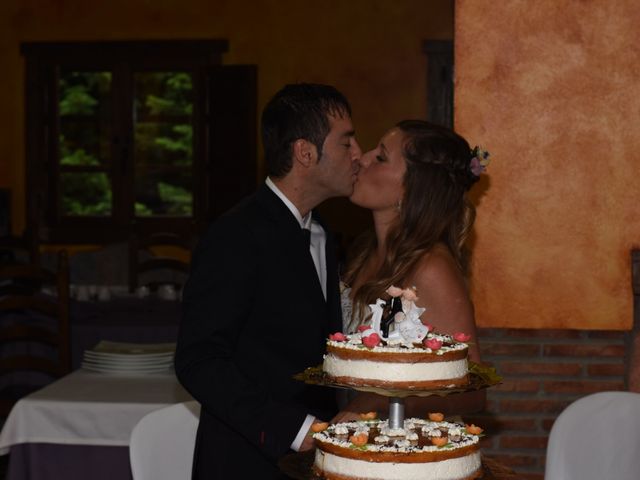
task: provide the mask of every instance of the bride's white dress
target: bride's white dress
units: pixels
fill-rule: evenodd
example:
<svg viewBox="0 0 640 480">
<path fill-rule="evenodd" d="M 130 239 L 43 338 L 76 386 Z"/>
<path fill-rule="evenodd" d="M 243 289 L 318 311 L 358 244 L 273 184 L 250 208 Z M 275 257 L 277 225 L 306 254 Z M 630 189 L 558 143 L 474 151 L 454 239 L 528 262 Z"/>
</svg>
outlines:
<svg viewBox="0 0 640 480">
<path fill-rule="evenodd" d="M 341 298 L 342 318 L 342 333 L 349 333 L 348 328 L 352 318 L 353 303 L 350 297 L 351 292 L 351 288 L 346 286 L 347 285 L 341 282 L 340 285 Z"/>
</svg>

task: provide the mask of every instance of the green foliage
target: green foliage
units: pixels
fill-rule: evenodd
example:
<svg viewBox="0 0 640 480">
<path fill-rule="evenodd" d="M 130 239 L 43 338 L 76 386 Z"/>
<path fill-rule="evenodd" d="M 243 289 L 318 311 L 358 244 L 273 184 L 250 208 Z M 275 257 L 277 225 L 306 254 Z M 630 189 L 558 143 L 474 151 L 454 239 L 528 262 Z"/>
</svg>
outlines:
<svg viewBox="0 0 640 480">
<path fill-rule="evenodd" d="M 142 72 L 135 75 L 135 90 L 141 98 L 135 100 L 135 152 L 138 191 L 143 188 L 134 206 L 136 216 L 167 215 L 192 215 L 192 198 L 190 177 L 193 160 L 193 130 L 192 126 L 193 96 L 192 75 L 186 72 Z M 105 138 L 105 130 L 100 130 L 100 122 L 110 122 L 111 72 L 63 72 L 59 82 L 59 115 L 70 119 L 69 128 L 64 123 L 59 140 L 60 164 L 64 166 L 92 166 L 109 165 L 109 158 L 99 158 L 101 150 L 108 156 L 110 138 Z M 63 210 L 66 215 L 107 215 L 111 213 L 112 191 L 106 169 L 103 173 L 64 173 L 62 180 L 62 194 Z M 182 166 L 186 169 L 178 174 L 149 175 L 149 171 L 159 170 L 164 166 Z M 87 116 L 87 122 L 79 123 L 73 118 Z"/>
<path fill-rule="evenodd" d="M 66 215 L 97 216 L 104 216 L 111 214 L 112 194 L 107 175 L 103 173 L 67 173 L 62 176 L 62 207 L 63 211 Z"/>
<path fill-rule="evenodd" d="M 191 192 L 182 187 L 162 182 L 157 183 L 161 198 L 169 207 L 167 213 L 174 215 L 186 215 L 191 214 L 192 198 Z"/>
<path fill-rule="evenodd" d="M 97 96 L 103 96 L 109 93 L 111 82 L 111 72 L 71 72 L 60 76 L 60 96 L 59 111 L 61 116 L 72 115 L 94 115 L 99 102 Z"/>
<path fill-rule="evenodd" d="M 63 165 L 76 165 L 95 166 L 99 165 L 99 161 L 95 156 L 88 153 L 82 148 L 78 148 L 74 150 L 70 149 L 68 144 L 65 139 L 64 135 L 59 135 L 60 157 L 60 163 Z"/>
</svg>

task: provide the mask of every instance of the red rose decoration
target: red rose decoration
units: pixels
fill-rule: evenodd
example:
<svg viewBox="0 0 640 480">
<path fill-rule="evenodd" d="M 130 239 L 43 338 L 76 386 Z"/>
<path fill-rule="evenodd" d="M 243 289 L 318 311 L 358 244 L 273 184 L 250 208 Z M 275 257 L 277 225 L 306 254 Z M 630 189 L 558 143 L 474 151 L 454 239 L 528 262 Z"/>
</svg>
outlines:
<svg viewBox="0 0 640 480">
<path fill-rule="evenodd" d="M 379 344 L 381 339 L 377 333 L 372 333 L 372 334 L 362 339 L 363 344 L 368 348 L 373 348 Z"/>
<path fill-rule="evenodd" d="M 455 340 L 459 342 L 466 342 L 470 340 L 471 339 L 471 335 L 460 332 L 453 334 L 454 341 Z"/>
<path fill-rule="evenodd" d="M 359 332 L 363 332 L 371 328 L 370 326 L 366 325 L 360 325 L 357 327 L 357 331 Z"/>
<path fill-rule="evenodd" d="M 436 339 L 427 339 L 424 341 L 424 345 L 428 348 L 434 351 L 435 351 L 439 350 L 442 346 L 442 342 Z"/>
<path fill-rule="evenodd" d="M 341 342 L 346 341 L 346 337 L 343 333 L 339 332 L 335 332 L 337 333 L 331 334 L 329 335 L 329 339 L 333 341 L 336 341 Z"/>
</svg>

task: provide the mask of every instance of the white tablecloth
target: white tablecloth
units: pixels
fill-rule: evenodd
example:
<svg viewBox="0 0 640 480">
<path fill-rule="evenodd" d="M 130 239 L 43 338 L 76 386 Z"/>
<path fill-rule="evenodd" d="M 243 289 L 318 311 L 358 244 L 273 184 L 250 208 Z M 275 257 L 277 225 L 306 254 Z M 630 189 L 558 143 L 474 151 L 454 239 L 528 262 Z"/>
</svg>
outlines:
<svg viewBox="0 0 640 480">
<path fill-rule="evenodd" d="M 128 446 L 131 433 L 138 421 L 148 413 L 171 404 L 192 400 L 190 396 L 179 384 L 173 372 L 135 376 L 117 376 L 78 370 L 19 401 L 12 410 L 0 434 L 0 455 L 8 454 L 10 446 L 23 443 L 42 443 L 113 446 Z"/>
</svg>

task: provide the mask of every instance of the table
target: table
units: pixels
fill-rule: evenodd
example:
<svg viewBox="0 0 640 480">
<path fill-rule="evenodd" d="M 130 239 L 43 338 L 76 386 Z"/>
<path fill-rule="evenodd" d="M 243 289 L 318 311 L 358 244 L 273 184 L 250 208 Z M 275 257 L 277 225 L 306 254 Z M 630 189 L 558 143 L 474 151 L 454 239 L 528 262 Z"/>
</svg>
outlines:
<svg viewBox="0 0 640 480">
<path fill-rule="evenodd" d="M 139 420 L 148 413 L 171 404 L 192 400 L 191 396 L 180 386 L 173 372 L 139 376 L 109 375 L 78 370 L 68 375 L 19 401 L 12 410 L 0 434 L 0 455 L 11 453 L 6 480 L 50 480 L 67 478 L 100 480 L 131 479 L 128 445 L 131 432 Z"/>
</svg>

